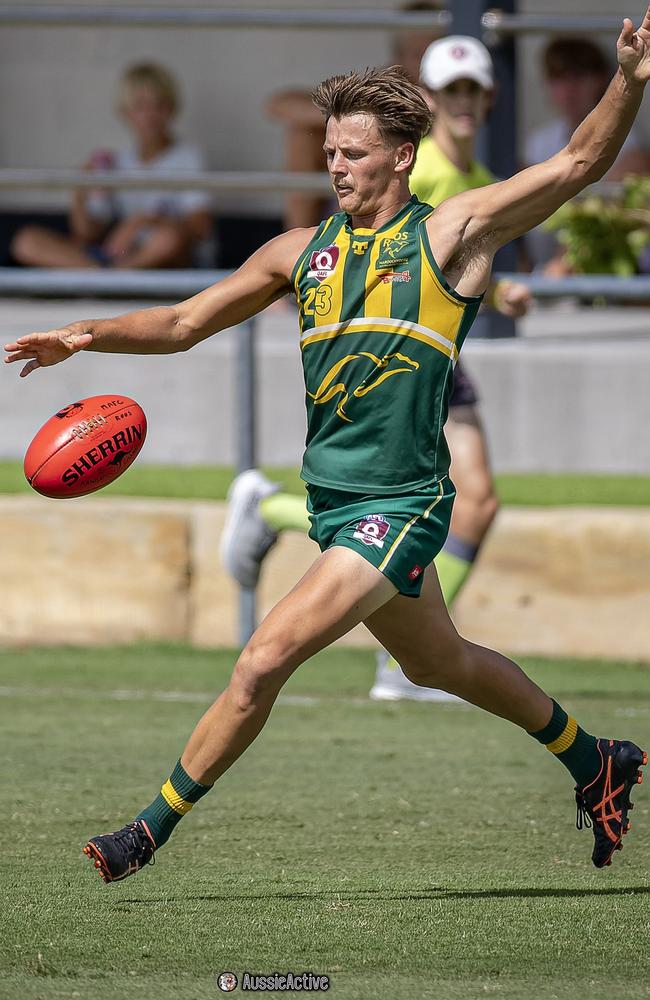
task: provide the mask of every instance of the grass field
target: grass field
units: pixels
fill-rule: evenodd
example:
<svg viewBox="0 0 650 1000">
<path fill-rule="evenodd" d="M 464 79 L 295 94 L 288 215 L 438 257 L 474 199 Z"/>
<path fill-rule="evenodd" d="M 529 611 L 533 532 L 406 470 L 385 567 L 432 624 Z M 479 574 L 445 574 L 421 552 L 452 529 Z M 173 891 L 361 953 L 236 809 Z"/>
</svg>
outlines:
<svg viewBox="0 0 650 1000">
<path fill-rule="evenodd" d="M 518 474 L 496 476 L 499 495 L 503 504 L 520 506 L 557 505 L 594 505 L 638 506 L 650 504 L 650 476 L 563 474 Z M 187 466 L 161 466 L 138 463 L 112 485 L 102 490 L 101 495 L 210 499 L 224 500 L 234 471 L 227 467 Z M 21 462 L 0 462 L 0 494 L 26 493 L 31 491 L 24 477 Z M 280 482 L 288 492 L 304 494 L 304 485 L 300 479 L 296 468 L 275 468 L 265 470 L 271 478 Z"/>
<path fill-rule="evenodd" d="M 366 696 L 373 673 L 372 655 L 335 648 L 313 659 L 294 676 L 260 739 L 178 829 L 154 866 L 121 884 L 105 888 L 80 852 L 86 837 L 123 823 L 154 796 L 200 713 L 226 681 L 234 654 L 145 645 L 128 649 L 0 650 L 0 739 L 5 770 L 1 871 L 0 997 L 15 1000 L 62 998 L 164 1000 L 217 998 L 216 974 L 225 970 L 314 972 L 331 976 L 330 996 L 347 1000 L 461 1000 L 489 996 L 509 998 L 650 998 L 650 795 L 645 785 L 637 790 L 632 833 L 611 868 L 599 872 L 590 865 L 591 833 L 575 831 L 571 781 L 558 763 L 516 728 L 468 707 L 370 703 Z M 640 665 L 527 661 L 528 670 L 593 731 L 649 742 L 650 670 Z"/>
</svg>

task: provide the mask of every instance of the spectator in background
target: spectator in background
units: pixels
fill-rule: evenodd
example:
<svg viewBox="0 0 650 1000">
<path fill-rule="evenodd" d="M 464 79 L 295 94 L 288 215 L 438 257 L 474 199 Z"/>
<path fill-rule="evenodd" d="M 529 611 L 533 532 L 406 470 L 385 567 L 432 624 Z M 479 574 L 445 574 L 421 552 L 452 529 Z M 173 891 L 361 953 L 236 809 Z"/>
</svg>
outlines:
<svg viewBox="0 0 650 1000">
<path fill-rule="evenodd" d="M 560 37 L 549 42 L 543 53 L 543 75 L 548 98 L 558 116 L 528 135 L 525 147 L 526 166 L 541 162 L 560 151 L 567 143 L 577 127 L 596 105 L 606 90 L 611 76 L 609 64 L 601 49 L 592 41 L 579 37 Z M 543 267 L 547 274 L 560 276 L 569 272 L 562 249 L 554 235 L 543 228 L 539 228 L 527 234 L 525 240 L 526 252 L 532 266 Z M 618 181 L 630 174 L 646 173 L 650 171 L 650 154 L 643 147 L 637 131 L 633 126 L 616 161 L 605 177 L 606 181 Z"/>
<path fill-rule="evenodd" d="M 325 172 L 325 163 L 323 148 L 325 129 L 322 114 L 314 107 L 310 91 L 299 89 L 280 91 L 270 97 L 266 105 L 267 115 L 285 126 L 285 170 L 292 172 Z M 414 83 L 418 83 L 421 58 L 431 42 L 442 36 L 443 31 L 402 29 L 395 33 L 392 46 L 392 62 L 403 66 Z M 327 196 L 309 195 L 289 195 L 286 200 L 283 224 L 285 229 L 308 227 L 318 224 L 331 201 Z M 446 8 L 446 3 L 429 0 L 415 0 L 401 6 L 400 11 L 404 13 L 440 12 Z"/>
<path fill-rule="evenodd" d="M 131 145 L 117 152 L 96 151 L 85 165 L 88 170 L 115 170 L 140 172 L 151 177 L 152 189 L 91 190 L 82 188 L 75 192 L 69 218 L 69 236 L 37 226 L 26 226 L 15 235 L 11 250 L 15 259 L 25 265 L 49 267 L 92 267 L 147 268 L 183 266 L 191 263 L 193 248 L 210 237 L 212 225 L 209 194 L 189 190 L 153 190 L 155 179 L 181 171 L 200 173 L 204 168 L 204 160 L 199 148 L 176 140 L 171 127 L 179 106 L 178 86 L 169 71 L 153 63 L 142 63 L 125 70 L 119 85 L 118 111 L 132 136 Z"/>
</svg>

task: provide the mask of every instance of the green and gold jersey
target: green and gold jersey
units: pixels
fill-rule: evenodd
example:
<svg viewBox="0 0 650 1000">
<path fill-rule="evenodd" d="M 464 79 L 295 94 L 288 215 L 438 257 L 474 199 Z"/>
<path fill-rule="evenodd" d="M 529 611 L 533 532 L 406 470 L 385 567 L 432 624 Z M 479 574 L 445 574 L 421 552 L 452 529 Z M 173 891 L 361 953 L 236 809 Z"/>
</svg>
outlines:
<svg viewBox="0 0 650 1000">
<path fill-rule="evenodd" d="M 350 216 L 341 212 L 323 221 L 293 269 L 292 280 L 299 308 L 302 357 L 306 391 L 308 432 L 301 476 L 309 483 L 351 492 L 382 494 L 399 493 L 440 480 L 448 473 L 449 455 L 443 433 L 455 365 L 460 347 L 479 308 L 482 296 L 465 297 L 450 289 L 436 264 L 427 237 L 425 221 L 434 210 L 414 197 L 380 230 L 352 230 Z"/>
</svg>

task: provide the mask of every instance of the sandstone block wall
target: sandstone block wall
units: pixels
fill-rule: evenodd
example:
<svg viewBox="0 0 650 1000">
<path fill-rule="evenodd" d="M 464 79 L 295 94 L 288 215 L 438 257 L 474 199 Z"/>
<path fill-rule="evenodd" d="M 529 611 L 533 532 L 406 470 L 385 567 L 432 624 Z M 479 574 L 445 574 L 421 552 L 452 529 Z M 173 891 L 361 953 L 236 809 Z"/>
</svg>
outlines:
<svg viewBox="0 0 650 1000">
<path fill-rule="evenodd" d="M 0 588 L 0 643 L 119 643 L 146 639 L 189 641 L 202 647 L 237 644 L 237 589 L 218 564 L 218 543 L 226 512 L 222 503 L 89 498 L 56 503 L 36 496 L 0 497 L 2 532 Z M 585 508 L 503 510 L 454 612 L 458 628 L 472 640 L 508 651 L 556 655 L 614 657 L 650 660 L 650 511 L 637 509 Z M 291 533 L 284 536 L 268 557 L 257 599 L 260 617 L 288 592 L 318 553 L 310 539 Z M 374 641 L 361 625 L 343 641 L 372 646 Z"/>
</svg>

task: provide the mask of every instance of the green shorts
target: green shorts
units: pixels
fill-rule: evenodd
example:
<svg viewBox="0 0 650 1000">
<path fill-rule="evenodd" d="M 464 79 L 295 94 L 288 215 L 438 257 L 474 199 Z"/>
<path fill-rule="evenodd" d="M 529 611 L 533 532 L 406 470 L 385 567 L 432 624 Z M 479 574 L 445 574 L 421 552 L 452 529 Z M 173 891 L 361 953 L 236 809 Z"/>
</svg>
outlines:
<svg viewBox="0 0 650 1000">
<path fill-rule="evenodd" d="M 455 491 L 450 479 L 446 479 L 405 494 L 379 496 L 348 493 L 307 483 L 308 509 L 312 525 L 309 535 L 323 551 L 336 545 L 351 548 L 379 569 L 397 588 L 401 595 L 416 597 L 420 594 L 424 571 L 441 549 L 448 533 Z"/>
</svg>

